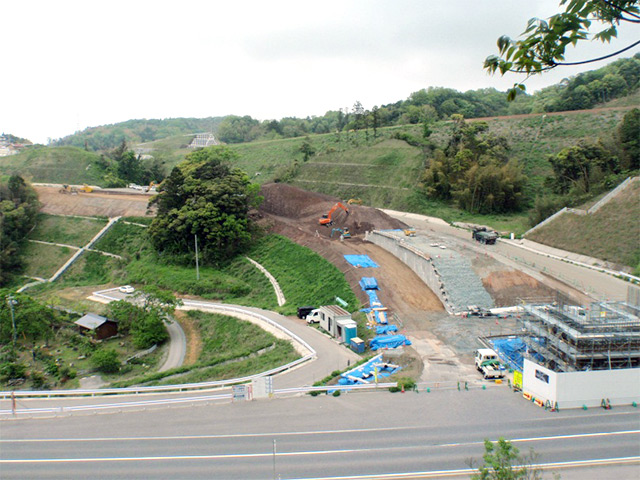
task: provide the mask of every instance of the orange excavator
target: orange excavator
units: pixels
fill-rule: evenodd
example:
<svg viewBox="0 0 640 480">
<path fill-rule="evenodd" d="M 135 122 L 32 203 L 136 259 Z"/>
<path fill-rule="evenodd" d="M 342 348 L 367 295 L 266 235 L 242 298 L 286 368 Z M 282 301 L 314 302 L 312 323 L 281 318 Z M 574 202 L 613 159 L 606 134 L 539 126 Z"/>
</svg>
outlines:
<svg viewBox="0 0 640 480">
<path fill-rule="evenodd" d="M 340 202 L 338 202 L 331 208 L 327 214 L 322 216 L 322 217 L 319 221 L 320 225 L 328 226 L 333 225 L 332 215 L 338 208 L 342 208 L 346 213 L 348 216 L 349 214 L 349 209 L 344 205 Z"/>
</svg>

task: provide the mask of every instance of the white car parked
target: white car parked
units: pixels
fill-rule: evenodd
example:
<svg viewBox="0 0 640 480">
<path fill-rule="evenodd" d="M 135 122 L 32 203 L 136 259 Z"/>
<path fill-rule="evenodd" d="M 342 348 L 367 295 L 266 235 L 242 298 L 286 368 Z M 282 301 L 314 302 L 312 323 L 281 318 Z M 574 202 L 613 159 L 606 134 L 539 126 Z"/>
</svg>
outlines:
<svg viewBox="0 0 640 480">
<path fill-rule="evenodd" d="M 129 294 L 133 293 L 135 290 L 135 288 L 129 285 L 127 285 L 119 287 L 119 291 L 122 293 Z"/>
</svg>

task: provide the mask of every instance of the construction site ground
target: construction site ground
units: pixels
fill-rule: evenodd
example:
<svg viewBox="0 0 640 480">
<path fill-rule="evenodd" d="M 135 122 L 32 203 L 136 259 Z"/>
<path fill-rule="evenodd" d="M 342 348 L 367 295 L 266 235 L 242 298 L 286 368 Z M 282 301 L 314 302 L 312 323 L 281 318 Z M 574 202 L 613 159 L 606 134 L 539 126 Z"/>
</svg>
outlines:
<svg viewBox="0 0 640 480">
<path fill-rule="evenodd" d="M 497 319 L 493 317 L 472 317 L 464 318 L 448 315 L 438 298 L 409 267 L 384 249 L 363 240 L 364 232 L 375 229 L 399 229 L 407 226 L 378 209 L 356 205 L 348 205 L 349 214 L 339 208 L 333 213 L 333 226 L 320 226 L 319 221 L 336 203 L 338 199 L 306 191 L 284 184 L 267 184 L 262 187 L 263 203 L 255 216 L 261 225 L 315 251 L 340 269 L 363 305 L 368 305 L 368 297 L 362 292 L 358 283 L 363 276 L 376 278 L 380 287 L 379 298 L 390 311 L 392 320 L 413 343 L 412 347 L 405 347 L 406 373 L 416 372 L 421 381 L 436 382 L 480 379 L 473 364 L 473 351 L 480 346 L 478 336 L 512 333 L 515 329 L 515 319 Z M 63 215 L 146 216 L 149 195 L 124 192 L 110 193 L 98 191 L 74 195 L 59 193 L 59 187 L 37 186 L 43 212 Z M 538 281 L 521 272 L 469 250 L 474 271 L 478 274 L 497 305 L 513 305 L 525 293 L 548 293 Z M 379 268 L 355 268 L 344 260 L 344 254 L 366 254 L 378 264 Z M 333 228 L 348 228 L 352 237 L 341 241 L 339 232 L 332 233 Z"/>
</svg>

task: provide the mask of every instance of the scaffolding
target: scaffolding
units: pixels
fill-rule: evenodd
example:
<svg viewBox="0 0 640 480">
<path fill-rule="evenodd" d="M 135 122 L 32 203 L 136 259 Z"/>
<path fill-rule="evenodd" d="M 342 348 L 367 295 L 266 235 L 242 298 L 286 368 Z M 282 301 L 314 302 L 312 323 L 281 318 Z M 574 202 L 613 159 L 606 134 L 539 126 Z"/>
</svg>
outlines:
<svg viewBox="0 0 640 480">
<path fill-rule="evenodd" d="M 527 347 L 525 357 L 557 372 L 566 372 L 613 369 L 640 367 L 640 307 L 628 302 L 597 302 L 585 307 L 578 305 L 567 297 L 559 294 L 553 303 L 530 303 L 523 306 L 523 313 L 521 317 L 522 328 L 524 332 L 523 339 Z"/>
</svg>

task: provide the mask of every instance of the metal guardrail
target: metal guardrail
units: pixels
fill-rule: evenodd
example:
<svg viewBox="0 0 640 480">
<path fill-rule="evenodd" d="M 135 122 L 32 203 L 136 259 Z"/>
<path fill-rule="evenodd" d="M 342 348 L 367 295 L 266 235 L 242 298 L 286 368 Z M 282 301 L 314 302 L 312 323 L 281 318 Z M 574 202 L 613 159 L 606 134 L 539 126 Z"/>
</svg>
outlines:
<svg viewBox="0 0 640 480">
<path fill-rule="evenodd" d="M 233 393 L 221 393 L 213 395 L 167 399 L 144 400 L 140 401 L 83 405 L 50 407 L 42 408 L 17 408 L 13 410 L 0 410 L 0 416 L 6 415 L 19 416 L 45 414 L 59 415 L 67 413 L 96 410 L 120 410 L 139 407 L 143 408 L 161 405 L 165 405 L 219 401 L 233 401 Z M 376 391 L 398 386 L 396 382 L 351 385 L 308 386 L 282 389 L 278 389 L 273 392 L 273 396 L 284 396 L 294 394 L 304 394 L 312 392 L 321 392 L 338 390 L 342 392 L 349 391 Z"/>
</svg>

